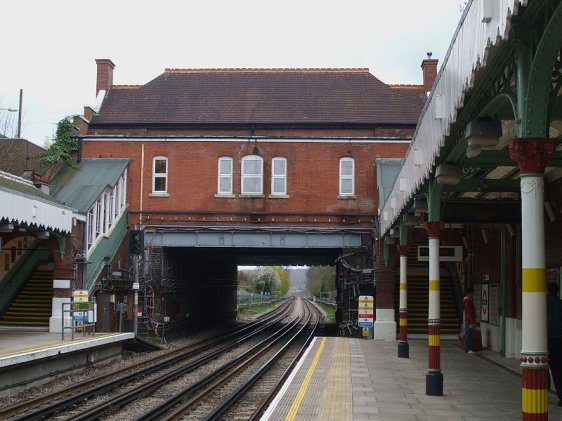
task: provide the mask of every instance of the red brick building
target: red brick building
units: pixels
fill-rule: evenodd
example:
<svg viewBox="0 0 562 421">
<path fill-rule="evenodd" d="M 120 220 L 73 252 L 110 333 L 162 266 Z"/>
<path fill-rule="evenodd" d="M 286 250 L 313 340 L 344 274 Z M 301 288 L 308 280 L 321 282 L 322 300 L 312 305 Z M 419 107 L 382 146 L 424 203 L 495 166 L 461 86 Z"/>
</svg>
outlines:
<svg viewBox="0 0 562 421">
<path fill-rule="evenodd" d="M 114 65 L 109 59 L 96 60 L 98 106 L 86 108 L 82 117 L 76 120 L 81 133 L 81 158 L 128 158 L 130 162 L 127 172 L 127 198 L 130 226 L 137 226 L 155 238 L 162 234 L 211 231 L 216 229 L 271 233 L 277 230 L 304 235 L 308 232 L 325 233 L 355 231 L 362 234 L 362 247 L 368 249 L 366 259 L 361 260 L 360 266 L 374 268 L 372 250 L 374 222 L 378 207 L 375 160 L 383 158 L 401 158 L 407 150 L 425 99 L 436 75 L 437 60 L 423 60 L 424 85 L 387 85 L 364 69 L 168 69 L 148 83 L 138 86 L 113 86 Z M 148 281 L 160 284 L 180 273 L 178 258 L 172 259 L 172 246 L 185 247 L 188 242 L 147 243 L 145 274 Z M 308 252 L 298 245 L 291 251 L 284 250 L 285 264 L 297 263 L 291 258 Z M 236 277 L 231 268 L 217 277 Z M 157 318 L 164 314 L 156 310 L 150 317 Z M 247 261 L 236 256 L 229 263 Z M 318 251 L 311 250 L 309 264 Z"/>
</svg>

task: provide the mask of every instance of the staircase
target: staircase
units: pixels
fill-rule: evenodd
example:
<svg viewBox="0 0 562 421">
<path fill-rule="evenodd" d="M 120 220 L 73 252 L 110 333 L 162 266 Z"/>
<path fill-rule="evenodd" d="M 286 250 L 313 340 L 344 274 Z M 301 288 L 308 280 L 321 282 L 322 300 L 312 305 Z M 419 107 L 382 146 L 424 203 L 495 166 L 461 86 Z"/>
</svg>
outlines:
<svg viewBox="0 0 562 421">
<path fill-rule="evenodd" d="M 408 299 L 408 334 L 427 334 L 428 330 L 429 272 L 428 262 L 421 262 L 417 260 L 417 248 L 418 244 L 411 244 L 408 253 L 407 291 Z M 458 334 L 460 330 L 460 324 L 456 306 L 456 302 L 450 277 L 442 263 L 440 273 L 440 302 L 441 324 L 441 334 Z M 399 321 L 399 270 L 398 268 L 395 283 L 395 298 L 396 320 Z"/>
<path fill-rule="evenodd" d="M 52 310 L 52 301 L 53 291 L 52 287 L 53 271 L 44 269 L 36 269 L 32 276 L 12 301 L 5 313 L 0 318 L 0 326 L 43 327 L 48 328 Z"/>
</svg>

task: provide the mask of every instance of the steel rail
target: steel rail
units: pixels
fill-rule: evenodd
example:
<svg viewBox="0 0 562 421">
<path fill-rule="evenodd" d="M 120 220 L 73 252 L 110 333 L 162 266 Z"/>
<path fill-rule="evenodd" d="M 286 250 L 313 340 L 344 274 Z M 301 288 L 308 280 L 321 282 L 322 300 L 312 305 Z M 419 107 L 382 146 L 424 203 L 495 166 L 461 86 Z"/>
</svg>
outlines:
<svg viewBox="0 0 562 421">
<path fill-rule="evenodd" d="M 181 418 L 183 414 L 218 388 L 227 382 L 242 370 L 247 370 L 249 365 L 257 358 L 270 350 L 270 347 L 294 330 L 297 324 L 303 324 L 294 335 L 286 341 L 280 349 L 276 351 L 272 357 L 266 362 L 240 386 L 217 406 L 203 419 L 215 419 L 225 412 L 254 384 L 267 372 L 275 362 L 279 360 L 284 353 L 302 334 L 303 330 L 309 326 L 311 315 L 310 307 L 307 304 L 304 312 L 296 323 L 288 330 L 278 336 L 268 349 L 264 349 L 258 350 L 258 354 L 252 355 L 238 366 L 234 370 L 224 377 L 218 380 L 212 385 L 174 409 L 172 413 L 162 416 L 167 410 L 174 407 L 179 402 L 195 392 L 188 388 L 169 399 L 158 408 L 149 413 L 135 419 L 135 421 L 144 421 L 158 418 L 160 420 L 176 420 Z M 310 341 L 318 323 L 312 327 L 312 333 L 307 337 L 306 341 Z M 270 396 L 275 391 L 271 391 L 268 400 Z M 306 319 L 305 323 L 301 322 Z"/>
<path fill-rule="evenodd" d="M 305 302 L 309 308 L 311 307 L 318 317 L 316 323 L 302 346 L 282 375 L 280 376 L 268 397 L 261 402 L 247 421 L 255 421 L 260 419 L 267 406 L 268 405 L 285 382 L 305 352 L 308 346 L 314 337 L 318 328 L 319 322 L 323 317 L 323 315 L 316 305 L 312 303 L 306 298 Z"/>
<path fill-rule="evenodd" d="M 254 321 L 243 326 L 229 330 L 222 334 L 218 340 L 214 337 L 202 340 L 184 347 L 179 348 L 163 355 L 152 357 L 146 360 L 98 377 L 60 391 L 16 404 L 0 409 L 0 419 L 5 419 L 27 410 L 66 396 L 66 398 L 51 405 L 31 411 L 12 419 L 14 421 L 39 420 L 49 415 L 60 411 L 67 407 L 114 389 L 118 387 L 192 357 L 205 351 L 239 337 L 232 345 L 232 348 L 244 338 L 249 339 L 251 333 L 245 336 L 239 336 L 252 329 L 257 329 L 258 332 L 268 328 L 284 317 L 284 314 L 295 299 L 292 299 Z M 132 374 L 122 376 L 115 379 L 115 377 L 134 370 Z"/>
<path fill-rule="evenodd" d="M 281 314 L 275 319 L 271 320 L 265 325 L 260 327 L 256 330 L 249 333 L 226 346 L 224 346 L 217 350 L 184 366 L 174 370 L 155 379 L 131 391 L 125 392 L 113 397 L 108 401 L 95 407 L 85 411 L 78 415 L 72 416 L 67 420 L 79 421 L 94 420 L 106 413 L 122 407 L 127 404 L 152 392 L 158 388 L 182 376 L 187 374 L 204 365 L 221 355 L 268 329 L 285 318 L 286 314 Z M 103 391 L 99 394 L 107 392 Z"/>
<path fill-rule="evenodd" d="M 222 415 L 236 403 L 244 393 L 258 381 L 269 370 L 271 366 L 279 360 L 293 343 L 301 336 L 304 330 L 308 328 L 310 332 L 305 341 L 298 354 L 303 352 L 305 346 L 311 340 L 318 325 L 318 318 L 313 326 L 309 326 L 312 316 L 312 312 L 306 303 L 306 308 L 309 313 L 307 320 L 295 334 L 255 373 L 217 406 L 214 411 L 209 414 L 205 419 L 206 421 L 218 419 Z M 298 356 L 291 361 L 290 368 L 294 365 L 298 359 Z M 266 400 L 269 400 L 270 397 L 277 389 L 271 391 Z M 286 370 L 284 376 L 290 374 Z"/>
<path fill-rule="evenodd" d="M 274 333 L 257 344 L 234 359 L 228 362 L 193 384 L 185 388 L 175 395 L 153 409 L 136 418 L 135 421 L 153 420 L 168 411 L 184 399 L 189 398 L 218 377 L 234 367 L 238 367 L 225 377 L 229 378 L 236 373 L 249 362 L 255 359 L 265 352 L 282 337 L 294 328 L 301 320 L 295 318 L 292 322 L 288 324 L 280 330 Z M 217 387 L 225 382 L 225 378 L 222 377 L 209 388 L 195 396 L 188 402 L 189 407 L 202 399 L 207 395 L 209 390 L 213 390 Z"/>
</svg>

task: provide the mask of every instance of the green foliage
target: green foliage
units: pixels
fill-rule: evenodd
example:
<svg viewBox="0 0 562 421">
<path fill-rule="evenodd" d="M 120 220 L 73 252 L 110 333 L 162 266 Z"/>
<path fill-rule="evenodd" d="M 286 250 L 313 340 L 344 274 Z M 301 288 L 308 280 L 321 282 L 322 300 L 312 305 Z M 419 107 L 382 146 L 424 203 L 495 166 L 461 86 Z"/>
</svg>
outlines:
<svg viewBox="0 0 562 421">
<path fill-rule="evenodd" d="M 265 267 L 260 270 L 256 279 L 255 288 L 256 292 L 261 293 L 267 293 L 274 294 L 278 290 L 278 286 L 280 282 L 279 276 L 273 267 Z"/>
<path fill-rule="evenodd" d="M 336 293 L 335 270 L 335 266 L 311 266 L 307 273 L 307 286 L 308 292 L 312 295 L 319 296 L 334 297 Z"/>
<path fill-rule="evenodd" d="M 290 288 L 290 282 L 289 275 L 288 271 L 279 266 L 275 266 L 273 269 L 275 270 L 279 279 L 279 292 L 278 290 L 279 295 L 283 295 L 287 294 Z"/>
<path fill-rule="evenodd" d="M 41 158 L 41 163 L 45 165 L 51 165 L 60 162 L 64 163 L 66 165 L 72 165 L 72 152 L 78 151 L 78 140 L 76 136 L 72 117 L 66 117 L 58 122 L 55 137 L 49 148 L 43 155 Z"/>
<path fill-rule="evenodd" d="M 253 305 L 250 307 L 243 307 L 239 309 L 240 314 L 244 315 L 253 314 L 261 314 L 271 310 L 277 307 L 282 303 L 280 302 L 273 302 L 271 303 L 264 303 L 257 305 Z M 256 299 L 259 300 L 259 298 Z"/>
<path fill-rule="evenodd" d="M 266 267 L 262 267 L 257 271 L 240 271 L 238 275 L 238 281 L 239 287 L 247 291 L 253 291 L 259 294 L 264 293 L 269 293 L 272 295 L 283 295 L 287 294 L 290 288 L 290 283 L 288 271 L 278 266 L 268 266 Z"/>
<path fill-rule="evenodd" d="M 331 306 L 318 302 L 316 302 L 316 306 L 317 304 L 326 314 L 327 319 L 331 322 L 335 322 L 336 317 L 335 316 L 335 308 Z"/>
</svg>

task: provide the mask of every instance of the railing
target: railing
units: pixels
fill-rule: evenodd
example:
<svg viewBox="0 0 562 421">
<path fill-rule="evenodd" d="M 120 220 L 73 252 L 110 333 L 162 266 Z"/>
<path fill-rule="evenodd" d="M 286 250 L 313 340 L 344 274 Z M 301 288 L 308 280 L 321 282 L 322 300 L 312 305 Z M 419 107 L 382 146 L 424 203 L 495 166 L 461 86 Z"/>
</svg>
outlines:
<svg viewBox="0 0 562 421">
<path fill-rule="evenodd" d="M 124 213 L 115 224 L 109 236 L 102 238 L 88 256 L 88 262 L 85 287 L 88 291 L 92 291 L 96 280 L 103 269 L 108 262 L 105 259 L 106 256 L 114 257 L 127 231 L 127 219 Z"/>
<path fill-rule="evenodd" d="M 94 315 L 95 303 L 90 301 L 85 301 L 83 302 L 70 302 L 62 303 L 62 340 L 65 340 L 65 331 L 70 329 L 72 341 L 74 340 L 75 332 L 82 331 L 84 338 L 86 335 L 86 330 L 90 328 L 93 337 L 95 334 L 95 326 Z M 65 326 L 65 321 L 70 321 L 70 326 Z"/>
<path fill-rule="evenodd" d="M 1 315 L 21 288 L 23 283 L 27 281 L 31 277 L 38 265 L 48 262 L 49 254 L 49 250 L 40 247 L 41 243 L 37 242 L 29 247 L 30 249 L 23 253 L 6 274 L 0 283 L 0 313 Z"/>
<path fill-rule="evenodd" d="M 257 307 L 264 304 L 276 302 L 286 297 L 283 296 L 273 295 L 267 295 L 255 294 L 253 295 L 249 294 L 242 296 L 238 296 L 237 301 L 237 307 L 240 311 L 240 309 L 249 309 L 253 307 Z"/>
</svg>

